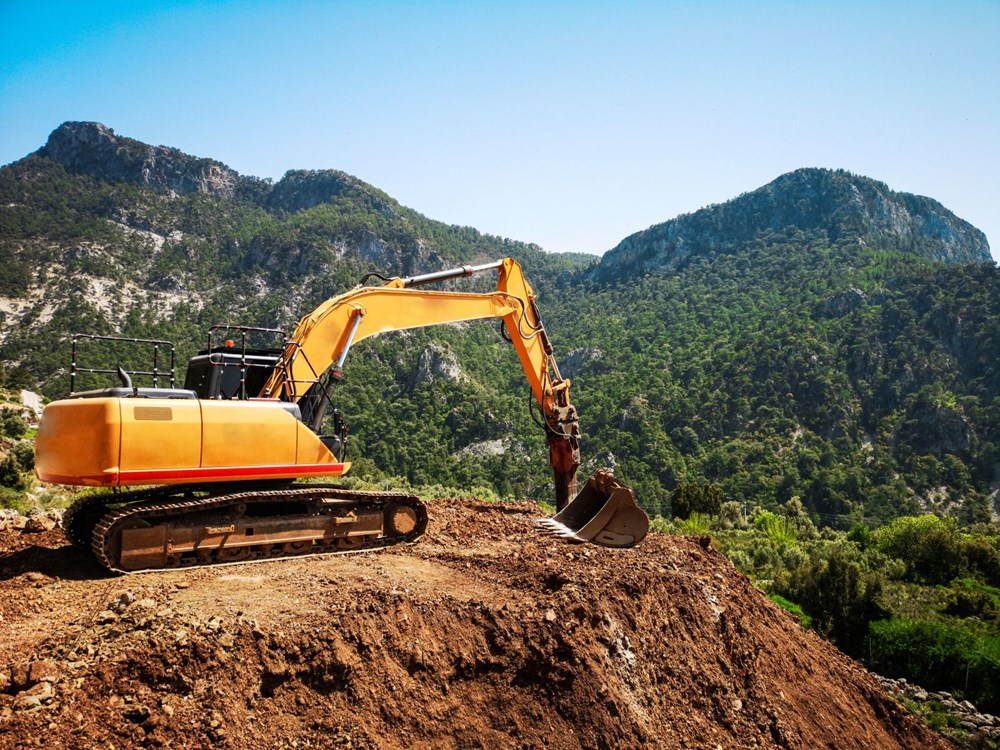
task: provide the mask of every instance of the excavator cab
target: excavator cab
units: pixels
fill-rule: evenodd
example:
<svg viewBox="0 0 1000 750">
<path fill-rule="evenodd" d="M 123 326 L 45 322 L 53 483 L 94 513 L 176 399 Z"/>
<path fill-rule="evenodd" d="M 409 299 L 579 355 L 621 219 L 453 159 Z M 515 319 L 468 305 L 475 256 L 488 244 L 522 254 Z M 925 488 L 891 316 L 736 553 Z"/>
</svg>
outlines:
<svg viewBox="0 0 1000 750">
<path fill-rule="evenodd" d="M 209 329 L 207 346 L 189 361 L 184 388 L 196 392 L 200 399 L 232 399 L 245 400 L 257 395 L 281 358 L 284 333 L 282 330 L 248 326 L 214 325 Z M 278 347 L 266 347 L 261 339 L 278 337 Z"/>
</svg>

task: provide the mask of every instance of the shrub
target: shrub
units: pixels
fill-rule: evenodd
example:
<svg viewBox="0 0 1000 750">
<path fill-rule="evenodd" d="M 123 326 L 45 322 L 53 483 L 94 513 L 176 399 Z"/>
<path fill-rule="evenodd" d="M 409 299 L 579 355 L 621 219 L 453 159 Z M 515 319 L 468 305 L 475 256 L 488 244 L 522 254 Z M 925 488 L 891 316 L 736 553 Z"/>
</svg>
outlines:
<svg viewBox="0 0 1000 750">
<path fill-rule="evenodd" d="M 796 543 L 797 535 L 792 523 L 787 517 L 775 515 L 767 510 L 758 515 L 754 522 L 756 528 L 764 534 L 774 548 L 783 549 Z"/>
<path fill-rule="evenodd" d="M 945 613 L 957 617 L 975 617 L 982 620 L 995 619 L 1000 611 L 1000 590 L 983 584 L 974 579 L 964 578 L 953 581 L 946 598 Z"/>
<path fill-rule="evenodd" d="M 942 519 L 932 515 L 915 517 L 901 517 L 878 529 L 873 534 L 877 548 L 887 556 L 903 560 L 906 566 L 906 577 L 913 582 L 944 584 L 958 576 L 964 567 L 963 548 L 955 522 L 951 519 Z"/>
<path fill-rule="evenodd" d="M 711 520 L 708 516 L 700 513 L 691 513 L 691 515 L 680 524 L 680 533 L 687 535 L 696 535 L 703 536 L 708 534 L 710 530 Z"/>
<path fill-rule="evenodd" d="M 862 551 L 867 550 L 874 542 L 874 538 L 872 533 L 864 523 L 857 521 L 847 533 L 847 539 L 857 544 Z"/>
<path fill-rule="evenodd" d="M 34 447 L 31 441 L 22 441 L 15 444 L 11 451 L 11 453 L 21 470 L 27 472 L 31 471 L 34 467 Z"/>
<path fill-rule="evenodd" d="M 674 490 L 670 497 L 672 513 L 675 518 L 686 518 L 693 513 L 699 513 L 711 516 L 718 515 L 720 511 L 723 497 L 722 489 L 718 485 L 710 484 L 680 483 Z"/>
<path fill-rule="evenodd" d="M 26 420 L 19 414 L 15 411 L 9 410 L 4 410 L 0 416 L 0 427 L 2 427 L 3 434 L 10 438 L 17 439 L 23 437 L 28 428 Z"/>
<path fill-rule="evenodd" d="M 9 454 L 0 462 L 0 486 L 16 490 L 24 490 L 27 484 L 17 460 L 13 455 Z"/>
<path fill-rule="evenodd" d="M 854 553 L 849 552 L 849 548 L 838 545 L 825 550 L 825 558 L 817 549 L 806 563 L 793 570 L 785 592 L 812 616 L 817 630 L 827 636 L 842 650 L 851 655 L 860 654 L 870 621 L 885 617 L 885 612 L 877 602 L 883 585 L 881 577 L 864 569 Z"/>
<path fill-rule="evenodd" d="M 895 619 L 872 622 L 869 628 L 871 661 L 870 667 L 884 675 L 902 675 L 930 690 L 945 690 L 967 697 L 982 711 L 996 712 L 1000 706 L 1000 638 L 978 636 L 966 627 L 938 622 Z"/>
</svg>

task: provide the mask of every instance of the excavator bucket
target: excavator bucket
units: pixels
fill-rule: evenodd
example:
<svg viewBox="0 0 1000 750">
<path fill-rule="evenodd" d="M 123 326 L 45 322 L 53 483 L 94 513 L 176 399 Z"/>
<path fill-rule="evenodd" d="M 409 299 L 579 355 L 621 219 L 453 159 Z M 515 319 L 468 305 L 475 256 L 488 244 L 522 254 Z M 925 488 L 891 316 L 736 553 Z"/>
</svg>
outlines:
<svg viewBox="0 0 1000 750">
<path fill-rule="evenodd" d="M 571 541 L 590 542 L 607 547 L 630 547 L 641 541 L 648 532 L 648 518 L 645 512 L 635 504 L 633 491 L 616 479 L 612 473 L 604 470 L 598 470 L 586 483 L 582 491 L 564 508 L 552 518 L 538 520 L 538 525 L 549 532 Z"/>
</svg>

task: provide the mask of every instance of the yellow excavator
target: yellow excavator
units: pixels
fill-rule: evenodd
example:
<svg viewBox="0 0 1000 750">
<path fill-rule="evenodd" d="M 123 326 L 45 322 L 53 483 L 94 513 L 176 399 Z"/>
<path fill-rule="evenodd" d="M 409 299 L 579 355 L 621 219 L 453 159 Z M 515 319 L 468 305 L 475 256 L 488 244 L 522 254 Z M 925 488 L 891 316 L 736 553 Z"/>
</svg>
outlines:
<svg viewBox="0 0 1000 750">
<path fill-rule="evenodd" d="M 90 549 L 105 568 L 120 572 L 239 562 L 310 553 L 360 551 L 418 539 L 427 526 L 425 505 L 412 494 L 351 490 L 335 485 L 294 480 L 342 476 L 351 465 L 344 461 L 348 428 L 332 401 L 350 349 L 358 341 L 383 332 L 478 319 L 499 318 L 519 358 L 543 417 L 554 481 L 557 515 L 538 521 L 541 528 L 570 540 L 623 548 L 640 542 L 648 531 L 648 517 L 635 503 L 633 492 L 607 471 L 598 471 L 577 495 L 576 473 L 580 462 L 578 415 L 569 398 L 570 381 L 561 376 L 531 288 L 516 260 L 508 259 L 405 278 L 384 279 L 382 286 L 361 286 L 326 301 L 300 320 L 293 334 L 277 348 L 253 348 L 251 336 L 262 333 L 283 336 L 282 331 L 241 326 L 215 326 L 209 334 L 209 345 L 189 362 L 183 389 L 173 387 L 172 345 L 164 341 L 128 339 L 153 345 L 153 370 L 95 369 L 78 367 L 75 338 L 70 395 L 45 407 L 36 440 L 35 472 L 43 482 L 109 488 L 82 495 L 66 512 L 62 525 L 72 543 Z M 498 273 L 496 292 L 427 291 L 425 285 L 494 270 Z M 76 373 L 116 373 L 121 382 L 114 387 L 74 392 Z M 171 387 L 159 387 L 158 378 L 168 372 L 156 359 L 170 346 Z M 132 375 L 152 376 L 153 387 L 134 386 Z M 220 330 L 230 339 L 212 346 Z"/>
</svg>

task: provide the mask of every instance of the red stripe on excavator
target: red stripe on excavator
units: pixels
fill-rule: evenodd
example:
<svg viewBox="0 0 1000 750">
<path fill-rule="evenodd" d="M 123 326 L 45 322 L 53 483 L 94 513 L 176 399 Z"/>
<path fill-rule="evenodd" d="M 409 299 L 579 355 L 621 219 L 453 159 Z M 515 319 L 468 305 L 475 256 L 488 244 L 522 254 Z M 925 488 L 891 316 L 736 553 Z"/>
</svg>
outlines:
<svg viewBox="0 0 1000 750">
<path fill-rule="evenodd" d="M 241 478 L 291 475 L 295 477 L 306 476 L 337 476 L 344 473 L 345 468 L 343 463 L 324 463 L 322 464 L 310 464 L 226 467 L 208 467 L 184 469 L 166 469 L 123 471 L 119 474 L 119 482 L 158 481 L 165 481 L 177 479 L 188 480 L 215 478 L 237 479 Z"/>
</svg>

